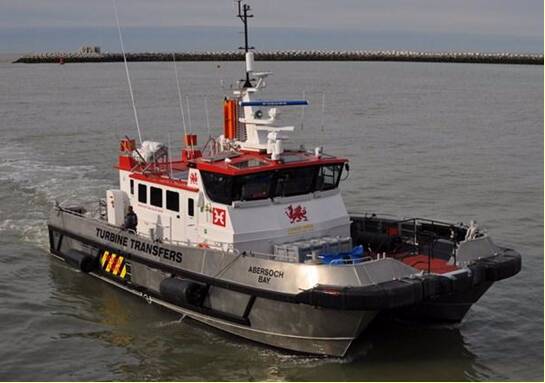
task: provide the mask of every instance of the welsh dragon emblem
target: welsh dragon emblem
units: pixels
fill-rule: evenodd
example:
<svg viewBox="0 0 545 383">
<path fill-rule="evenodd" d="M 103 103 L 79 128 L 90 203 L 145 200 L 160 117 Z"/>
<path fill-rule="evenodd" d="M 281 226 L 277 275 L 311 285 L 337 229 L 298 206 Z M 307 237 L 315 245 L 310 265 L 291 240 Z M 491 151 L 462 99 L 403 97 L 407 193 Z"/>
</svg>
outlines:
<svg viewBox="0 0 545 383">
<path fill-rule="evenodd" d="M 306 208 L 300 205 L 294 207 L 290 205 L 285 209 L 285 213 L 289 219 L 291 224 L 300 222 L 304 221 L 308 221 Z"/>
</svg>

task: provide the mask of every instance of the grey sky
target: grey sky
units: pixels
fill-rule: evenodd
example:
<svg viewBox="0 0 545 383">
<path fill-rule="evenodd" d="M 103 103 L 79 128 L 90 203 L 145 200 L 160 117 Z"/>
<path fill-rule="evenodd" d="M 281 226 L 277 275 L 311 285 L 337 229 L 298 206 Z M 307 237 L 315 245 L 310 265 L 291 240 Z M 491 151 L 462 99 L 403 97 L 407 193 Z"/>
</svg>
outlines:
<svg viewBox="0 0 545 383">
<path fill-rule="evenodd" d="M 487 38 L 499 44 L 502 38 L 515 48 L 517 42 L 534 46 L 541 42 L 539 51 L 543 51 L 543 0 L 537 0 L 273 0 L 249 0 L 257 17 L 251 21 L 255 29 L 264 28 L 274 34 L 274 28 L 285 29 L 301 29 L 328 32 L 342 40 L 343 33 L 395 34 L 402 39 L 404 34 L 440 39 L 445 36 L 466 35 L 479 37 L 485 46 Z M 0 0 L 0 38 L 17 39 L 16 31 L 35 31 L 58 28 L 86 28 L 90 29 L 111 28 L 114 24 L 112 0 Z M 122 26 L 128 29 L 151 28 L 155 31 L 165 28 L 201 27 L 238 28 L 241 23 L 233 17 L 235 3 L 231 0 L 117 0 Z M 24 47 L 23 33 L 20 43 L 8 42 L 7 46 Z M 315 41 L 311 46 L 319 46 Z"/>
</svg>

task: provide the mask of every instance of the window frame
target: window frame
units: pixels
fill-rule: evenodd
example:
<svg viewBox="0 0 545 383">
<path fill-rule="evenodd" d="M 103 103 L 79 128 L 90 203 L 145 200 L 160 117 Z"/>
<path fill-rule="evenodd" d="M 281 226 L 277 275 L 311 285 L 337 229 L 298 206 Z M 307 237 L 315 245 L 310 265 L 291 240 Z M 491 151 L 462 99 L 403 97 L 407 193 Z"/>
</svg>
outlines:
<svg viewBox="0 0 545 383">
<path fill-rule="evenodd" d="M 187 212 L 188 216 L 193 217 L 194 217 L 195 210 L 194 207 L 194 199 L 189 197 L 188 196 L 187 205 Z"/>
<path fill-rule="evenodd" d="M 179 213 L 180 211 L 180 193 L 176 191 L 166 190 L 165 197 L 165 202 L 166 200 L 165 206 L 167 210 Z M 172 201 L 176 201 L 174 206 L 172 206 Z M 169 195 L 176 195 L 173 197 L 169 198 Z"/>
<path fill-rule="evenodd" d="M 142 183 L 138 183 L 138 202 L 146 204 L 148 203 L 148 185 Z M 142 194 L 142 190 L 144 191 Z M 143 195 L 143 199 L 142 197 Z"/>
<path fill-rule="evenodd" d="M 163 189 L 158 187 L 152 186 L 150 186 L 149 197 L 149 204 L 152 206 L 156 207 L 163 208 Z"/>
<path fill-rule="evenodd" d="M 316 181 L 320 166 L 306 166 L 304 167 L 298 167 L 282 169 L 276 171 L 273 182 L 272 181 L 273 188 L 271 191 L 270 196 L 273 198 L 279 198 L 296 196 L 309 194 L 314 192 L 316 188 Z M 282 173 L 287 174 L 290 172 L 301 172 L 304 171 L 312 171 L 312 180 L 310 183 L 309 190 L 303 193 L 290 194 L 286 195 L 284 190 L 283 195 L 278 194 L 278 181 Z"/>
<path fill-rule="evenodd" d="M 335 163 L 334 164 L 322 165 L 319 167 L 318 172 L 316 176 L 316 181 L 314 189 L 318 192 L 323 191 L 327 191 L 337 189 L 344 169 L 344 163 L 341 164 Z M 318 189 L 318 182 L 322 171 L 326 168 L 330 168 L 332 167 L 337 167 L 338 174 L 333 174 L 334 177 L 336 177 L 334 184 L 328 184 L 328 187 L 324 188 L 325 183 L 322 182 L 320 189 Z M 321 176 L 325 179 L 325 175 Z"/>
</svg>

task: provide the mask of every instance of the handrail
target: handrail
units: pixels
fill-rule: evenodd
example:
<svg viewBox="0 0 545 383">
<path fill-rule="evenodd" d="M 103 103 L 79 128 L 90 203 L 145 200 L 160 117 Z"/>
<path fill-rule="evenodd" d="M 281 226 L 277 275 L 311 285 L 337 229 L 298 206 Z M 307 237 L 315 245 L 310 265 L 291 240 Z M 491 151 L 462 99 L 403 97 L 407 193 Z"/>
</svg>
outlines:
<svg viewBox="0 0 545 383">
<path fill-rule="evenodd" d="M 458 244 L 462 239 L 465 230 L 468 230 L 468 225 L 461 223 L 454 224 L 439 220 L 417 217 L 411 218 L 395 219 L 389 215 L 380 216 L 375 214 L 371 215 L 367 213 L 363 215 L 359 214 L 349 213 L 354 222 L 361 222 L 362 226 L 360 230 L 363 232 L 377 233 L 390 236 L 389 231 L 387 234 L 387 228 L 392 227 L 396 227 L 399 231 L 393 236 L 400 236 L 404 244 L 409 247 L 408 250 L 412 255 L 421 255 L 427 258 L 427 272 L 430 273 L 432 268 L 432 261 L 436 257 L 437 245 L 441 239 L 451 241 L 453 247 L 450 256 L 454 258 L 455 263 Z M 381 251 L 383 245 L 390 242 L 380 243 L 379 241 L 377 251 Z M 367 227 L 369 222 L 371 227 Z"/>
<path fill-rule="evenodd" d="M 409 235 L 414 235 L 413 243 L 415 254 L 428 245 L 427 251 L 428 261 L 428 272 L 430 272 L 434 249 L 437 240 L 444 236 L 439 236 L 432 231 L 423 230 L 417 226 L 421 223 L 429 223 L 444 227 L 451 227 L 454 225 L 443 222 L 424 218 L 409 218 L 389 223 L 400 225 L 404 223 L 413 222 L 412 234 L 410 228 L 405 233 Z M 205 244 L 210 250 L 239 255 L 244 253 L 234 247 L 233 243 L 218 241 L 202 242 L 192 241 L 188 239 L 184 240 L 176 240 L 166 237 L 158 240 L 174 246 L 183 246 L 195 248 Z M 284 255 L 252 251 L 248 251 L 245 255 L 266 259 L 289 263 L 299 263 L 297 259 Z M 113 227 L 120 229 L 119 227 L 109 224 L 107 220 L 84 214 L 74 210 L 57 205 L 56 208 L 60 211 L 80 217 L 94 220 L 102 225 Z M 328 263 L 319 263 L 323 265 L 352 265 L 372 260 L 368 255 L 363 257 L 346 259 L 336 259 Z M 146 232 L 140 232 L 134 234 L 140 237 L 150 240 L 157 240 Z M 144 223 L 159 227 L 163 229 L 168 229 L 170 225 L 155 224 L 143 219 Z M 98 204 L 100 209 L 100 200 L 91 204 Z M 86 210 L 86 212 L 92 212 L 92 210 Z"/>
<path fill-rule="evenodd" d="M 401 219 L 395 219 L 394 222 L 397 223 L 402 223 L 409 222 L 415 220 L 418 222 L 425 222 L 435 224 L 450 226 L 458 227 L 462 227 L 466 228 L 468 226 L 462 223 L 456 223 L 448 222 L 440 220 L 418 217 L 404 217 Z M 365 213 L 352 212 L 348 211 L 349 216 L 353 216 L 359 218 L 375 218 L 386 217 L 397 218 L 399 217 L 388 213 L 378 214 L 363 212 Z"/>
</svg>

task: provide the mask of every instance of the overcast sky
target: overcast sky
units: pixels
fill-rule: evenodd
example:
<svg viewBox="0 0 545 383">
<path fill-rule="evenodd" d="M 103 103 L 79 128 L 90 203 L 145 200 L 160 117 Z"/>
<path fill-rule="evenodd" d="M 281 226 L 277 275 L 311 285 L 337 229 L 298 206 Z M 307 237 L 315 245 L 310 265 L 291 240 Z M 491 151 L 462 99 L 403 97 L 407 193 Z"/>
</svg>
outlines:
<svg viewBox="0 0 545 383">
<path fill-rule="evenodd" d="M 543 0 L 248 0 L 256 17 L 250 21 L 255 45 L 267 43 L 262 49 L 326 48 L 353 49 L 427 49 L 431 50 L 454 49 L 526 51 L 543 52 Z M 234 49 L 239 42 L 240 21 L 234 17 L 234 2 L 230 0 L 116 0 L 119 14 L 129 50 Z M 75 50 L 83 43 L 96 43 L 112 50 L 119 50 L 113 33 L 115 24 L 112 0 L 0 0 L 0 49 L 4 51 L 27 51 L 57 49 Z"/>
</svg>

